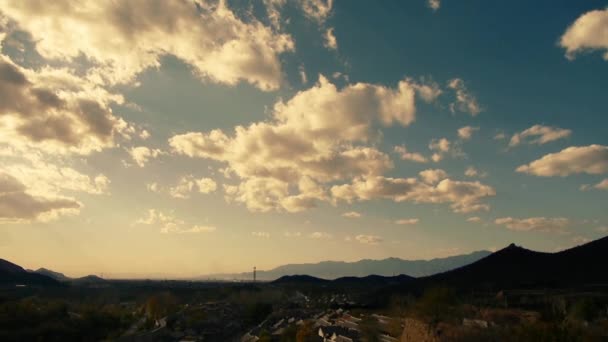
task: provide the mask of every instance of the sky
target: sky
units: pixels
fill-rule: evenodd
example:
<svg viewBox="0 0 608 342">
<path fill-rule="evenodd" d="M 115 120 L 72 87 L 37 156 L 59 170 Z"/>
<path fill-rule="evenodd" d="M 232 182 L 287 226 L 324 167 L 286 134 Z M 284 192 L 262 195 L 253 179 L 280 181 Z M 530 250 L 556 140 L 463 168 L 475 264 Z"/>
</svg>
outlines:
<svg viewBox="0 0 608 342">
<path fill-rule="evenodd" d="M 608 1 L 483 1 L 417 0 L 376 2 L 335 0 L 190 0 L 74 1 L 0 0 L 0 257 L 32 269 L 44 267 L 75 276 L 98 274 L 108 277 L 191 277 L 213 273 L 266 269 L 289 263 L 387 258 L 426 259 L 501 248 L 512 242 L 530 249 L 555 252 L 608 235 L 608 96 Z"/>
</svg>

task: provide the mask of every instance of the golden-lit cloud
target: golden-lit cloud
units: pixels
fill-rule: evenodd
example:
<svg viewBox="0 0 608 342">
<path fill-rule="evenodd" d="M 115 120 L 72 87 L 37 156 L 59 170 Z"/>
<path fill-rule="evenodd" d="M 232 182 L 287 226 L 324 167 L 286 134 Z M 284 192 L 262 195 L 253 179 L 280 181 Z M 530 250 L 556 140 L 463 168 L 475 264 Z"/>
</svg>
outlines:
<svg viewBox="0 0 608 342">
<path fill-rule="evenodd" d="M 65 154 L 69 153 L 86 154 L 114 146 L 116 137 L 121 136 L 128 137 L 135 129 L 113 114 L 109 104 L 123 102 L 122 96 L 112 94 L 73 74 L 67 69 L 44 68 L 36 71 L 23 68 L 13 63 L 8 57 L 0 55 L 0 142 L 25 149 L 29 147 L 48 152 Z"/>
<path fill-rule="evenodd" d="M 295 49 L 290 35 L 278 33 L 254 19 L 242 20 L 227 6 L 226 1 L 213 2 L 209 1 L 194 2 L 185 0 L 163 1 L 136 0 L 125 2 L 85 0 L 76 3 L 66 0 L 46 1 L 33 3 L 16 0 L 0 0 L 1 12 L 17 24 L 18 28 L 29 33 L 35 42 L 37 52 L 48 60 L 72 62 L 83 56 L 92 64 L 87 76 L 96 82 L 106 84 L 133 83 L 139 73 L 146 69 L 158 67 L 162 56 L 172 55 L 190 65 L 198 77 L 223 84 L 234 85 L 241 81 L 248 82 L 263 90 L 277 90 L 282 82 L 281 54 Z"/>
<path fill-rule="evenodd" d="M 508 146 L 513 147 L 520 145 L 522 143 L 541 145 L 554 141 L 561 139 L 567 138 L 571 135 L 572 131 L 568 129 L 564 129 L 557 127 L 546 126 L 540 125 L 535 125 L 521 132 L 514 134 L 511 138 Z"/>
<path fill-rule="evenodd" d="M 274 209 L 281 209 L 292 212 L 301 211 L 315 206 L 315 201 L 327 199 L 325 183 L 363 176 L 379 175 L 392 168 L 393 164 L 389 156 L 373 147 L 363 146 L 378 136 L 376 128 L 397 123 L 405 127 L 415 120 L 415 106 L 416 90 L 411 80 L 402 80 L 395 89 L 371 84 L 358 83 L 339 89 L 321 75 L 318 83 L 311 88 L 297 93 L 290 100 L 277 102 L 273 107 L 273 120 L 254 123 L 247 127 L 237 126 L 232 137 L 220 130 L 213 130 L 207 133 L 193 132 L 173 136 L 168 142 L 175 153 L 191 157 L 206 158 L 228 163 L 229 167 L 243 181 L 225 195 L 232 201 L 245 203 L 249 209 L 256 211 L 268 211 Z M 297 184 L 297 189 L 290 188 L 288 184 Z"/>
<path fill-rule="evenodd" d="M 448 81 L 448 88 L 452 89 L 455 93 L 456 97 L 456 101 L 450 104 L 450 109 L 453 113 L 457 111 L 469 113 L 472 116 L 477 116 L 482 110 L 476 98 L 468 89 L 462 79 L 456 78 Z"/>
<path fill-rule="evenodd" d="M 476 182 L 455 181 L 448 178 L 441 180 L 437 185 L 425 183 L 416 178 L 392 178 L 382 176 L 355 178 L 351 184 L 336 185 L 330 188 L 333 199 L 349 202 L 379 199 L 388 199 L 398 202 L 431 203 L 449 203 L 454 212 L 467 213 L 482 210 L 489 210 L 489 206 L 480 202 L 483 198 L 495 196 L 495 191 L 492 187 Z"/>
<path fill-rule="evenodd" d="M 7 222 L 19 223 L 37 221 L 49 221 L 64 215 L 77 214 L 82 206 L 82 204 L 71 198 L 51 196 L 42 196 L 32 195 L 24 184 L 10 174 L 0 171 L 0 223 Z"/>
<path fill-rule="evenodd" d="M 559 218 L 536 217 L 524 218 L 503 217 L 495 219 L 494 223 L 498 225 L 502 225 L 511 230 L 528 232 L 533 231 L 555 233 L 563 233 L 565 230 L 571 223 L 569 219 L 559 217 Z"/>
<path fill-rule="evenodd" d="M 588 174 L 601 174 L 608 173 L 608 146 L 598 145 L 593 145 L 585 146 L 575 146 L 566 148 L 559 152 L 548 154 L 526 165 L 519 166 L 516 170 L 518 172 L 547 177 L 554 176 L 559 176 L 563 177 L 573 174 L 587 173 Z"/>
<path fill-rule="evenodd" d="M 381 243 L 383 240 L 383 238 L 379 236 L 375 235 L 369 235 L 361 234 L 355 236 L 355 240 L 363 244 L 368 244 L 375 245 Z"/>
<path fill-rule="evenodd" d="M 401 145 L 402 146 L 395 146 L 394 148 L 394 152 L 398 155 L 401 160 L 406 160 L 415 162 L 420 163 L 426 163 L 428 162 L 428 158 L 427 158 L 421 154 L 416 152 L 410 152 L 406 147 Z"/>
<path fill-rule="evenodd" d="M 399 225 L 415 225 L 419 223 L 421 221 L 417 218 L 410 218 L 406 219 L 399 219 L 393 222 L 396 224 Z"/>
<path fill-rule="evenodd" d="M 566 31 L 560 39 L 559 45 L 566 50 L 566 57 L 569 59 L 575 59 L 576 55 L 582 52 L 596 50 L 604 50 L 603 58 L 608 61 L 608 34 L 605 33 L 608 29 L 608 9 L 590 11 L 580 16 Z"/>
</svg>

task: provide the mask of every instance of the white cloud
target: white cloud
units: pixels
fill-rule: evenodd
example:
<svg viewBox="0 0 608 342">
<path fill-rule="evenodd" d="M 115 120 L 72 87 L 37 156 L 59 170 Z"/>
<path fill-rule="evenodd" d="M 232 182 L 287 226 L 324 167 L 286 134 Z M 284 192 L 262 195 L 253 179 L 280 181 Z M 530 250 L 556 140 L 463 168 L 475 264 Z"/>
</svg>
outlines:
<svg viewBox="0 0 608 342">
<path fill-rule="evenodd" d="M 602 233 L 608 233 L 608 226 L 603 226 L 596 228 L 596 231 Z"/>
<path fill-rule="evenodd" d="M 269 232 L 261 231 L 255 231 L 250 234 L 253 236 L 259 238 L 268 238 L 270 237 L 270 233 Z"/>
<path fill-rule="evenodd" d="M 428 147 L 430 150 L 436 152 L 430 157 L 434 162 L 438 162 L 442 160 L 447 155 L 454 157 L 462 157 L 466 154 L 462 151 L 460 142 L 454 143 L 445 138 L 441 138 L 439 139 L 432 139 L 429 144 Z"/>
<path fill-rule="evenodd" d="M 430 8 L 434 11 L 436 11 L 440 8 L 441 4 L 441 0 L 427 0 L 427 4 L 429 8 Z"/>
<path fill-rule="evenodd" d="M 209 178 L 200 178 L 202 179 L 195 180 L 197 186 L 200 193 L 208 194 L 214 192 L 217 188 L 217 184 L 213 179 Z"/>
<path fill-rule="evenodd" d="M 302 236 L 302 233 L 300 232 L 292 232 L 286 231 L 284 234 L 285 237 L 290 238 L 298 238 Z"/>
<path fill-rule="evenodd" d="M 592 187 L 596 188 L 594 189 L 604 190 L 608 190 L 608 178 L 607 178 L 605 179 L 604 179 L 600 182 Z"/>
<path fill-rule="evenodd" d="M 57 0 L 50 2 L 40 2 L 33 6 L 19 0 L 0 0 L 0 7 L 3 13 L 18 24 L 19 28 L 28 32 L 36 43 L 36 50 L 46 59 L 74 62 L 83 56 L 94 66 L 88 70 L 88 78 L 101 83 L 130 83 L 145 69 L 159 66 L 161 57 L 165 55 L 173 55 L 191 66 L 199 77 L 224 84 L 234 85 L 241 81 L 245 81 L 264 90 L 273 90 L 279 87 L 282 77 L 280 57 L 282 53 L 294 50 L 294 43 L 289 35 L 275 32 L 255 19 L 241 20 L 227 6 L 225 1 L 211 2 L 133 0 L 126 2 L 84 0 L 76 4 L 68 0 Z"/>
<path fill-rule="evenodd" d="M 330 15 L 332 10 L 333 4 L 333 0 L 298 0 L 306 16 L 312 20 L 316 21 L 319 24 L 323 24 Z"/>
<path fill-rule="evenodd" d="M 482 222 L 482 219 L 481 218 L 477 216 L 472 216 L 474 217 L 470 217 L 466 219 L 467 222 L 474 223 L 478 223 Z"/>
<path fill-rule="evenodd" d="M 132 158 L 139 167 L 144 167 L 147 162 L 151 159 L 157 158 L 159 156 L 164 153 L 158 149 L 151 149 L 144 146 L 136 147 L 131 148 L 128 152 Z"/>
<path fill-rule="evenodd" d="M 217 188 L 217 183 L 213 179 L 204 177 L 197 180 L 193 175 L 188 175 L 180 178 L 177 184 L 169 188 L 169 195 L 174 198 L 186 199 L 190 197 L 193 192 L 198 190 L 199 193 L 208 194 L 214 192 Z"/>
<path fill-rule="evenodd" d="M 557 153 L 548 154 L 526 165 L 519 166 L 516 170 L 518 172 L 547 177 L 554 176 L 567 176 L 573 174 L 583 173 L 592 174 L 602 174 L 608 172 L 608 146 L 596 145 L 590 145 L 588 146 L 579 146 L 569 147 Z"/>
<path fill-rule="evenodd" d="M 355 239 L 359 242 L 363 244 L 371 244 L 373 245 L 381 243 L 383 241 L 382 237 L 375 235 L 366 235 L 363 234 L 355 236 Z"/>
<path fill-rule="evenodd" d="M 482 110 L 475 96 L 471 93 L 469 91 L 465 85 L 463 80 L 458 78 L 454 78 L 448 82 L 448 88 L 453 89 L 456 95 L 456 101 L 450 104 L 450 108 L 453 114 L 457 111 L 469 113 L 471 116 L 475 116 L 479 114 Z"/>
<path fill-rule="evenodd" d="M 305 68 L 304 69 L 304 65 L 300 65 L 298 68 L 299 76 L 300 74 L 301 83 L 305 85 L 306 84 L 308 83 L 308 80 Z"/>
<path fill-rule="evenodd" d="M 324 37 L 323 35 L 324 41 L 324 46 L 329 49 L 333 50 L 337 50 L 338 47 L 337 40 L 334 34 L 334 28 L 328 28 L 325 32 Z"/>
<path fill-rule="evenodd" d="M 584 51 L 601 50 L 605 50 L 603 58 L 608 61 L 608 34 L 605 33 L 608 31 L 608 9 L 590 11 L 580 16 L 566 31 L 562 36 L 559 43 L 562 48 L 566 49 L 566 57 L 573 60 L 577 54 Z"/>
<path fill-rule="evenodd" d="M 428 170 L 424 170 L 419 173 L 420 178 L 424 183 L 431 184 L 436 184 L 440 182 L 442 180 L 448 178 L 448 173 L 441 169 L 426 169 Z"/>
<path fill-rule="evenodd" d="M 402 160 L 408 160 L 420 163 L 426 163 L 429 161 L 426 157 L 419 153 L 413 152 L 409 152 L 405 146 L 395 146 L 394 148 L 394 152 L 397 153 Z"/>
<path fill-rule="evenodd" d="M 514 134 L 509 142 L 509 146 L 512 147 L 517 146 L 522 143 L 541 145 L 554 141 L 565 138 L 569 137 L 571 135 L 572 131 L 568 129 L 563 129 L 558 127 L 554 127 L 538 125 L 535 125 L 521 132 Z M 532 138 L 537 137 L 534 139 L 526 139 L 528 138 Z"/>
<path fill-rule="evenodd" d="M 71 153 L 86 154 L 114 146 L 116 137 L 128 138 L 134 133 L 135 129 L 113 114 L 110 104 L 123 104 L 123 97 L 108 92 L 90 82 L 75 75 L 69 69 L 56 69 L 45 67 L 35 71 L 23 68 L 15 64 L 7 57 L 0 54 L 0 144 L 5 144 L 22 150 L 33 149 L 54 154 L 67 154 Z"/>
<path fill-rule="evenodd" d="M 467 182 L 444 179 L 435 185 L 422 182 L 415 178 L 389 178 L 381 176 L 357 178 L 350 184 L 336 185 L 330 188 L 332 196 L 336 201 L 340 200 L 348 202 L 378 199 L 389 199 L 396 202 L 433 203 L 449 203 L 454 212 L 467 213 L 482 210 L 489 210 L 489 206 L 479 202 L 486 197 L 495 196 L 495 191 L 492 187 L 476 182 Z"/>
<path fill-rule="evenodd" d="M 468 166 L 464 173 L 466 177 L 476 177 L 485 178 L 487 175 L 487 173 L 483 171 L 481 171 L 472 166 Z"/>
<path fill-rule="evenodd" d="M 499 133 L 498 133 L 494 136 L 494 140 L 503 140 L 507 138 L 505 137 L 507 137 L 505 133 L 501 132 Z"/>
<path fill-rule="evenodd" d="M 16 178 L 6 172 L 0 171 L 0 223 L 22 223 L 34 221 L 41 221 L 43 222 L 53 220 L 65 215 L 77 214 L 82 206 L 82 204 L 71 198 L 52 196 L 44 196 L 32 195 L 26 186 Z"/>
<path fill-rule="evenodd" d="M 331 239 L 332 237 L 332 235 L 328 233 L 324 232 L 318 232 L 318 231 L 310 234 L 309 237 L 313 239 Z"/>
<path fill-rule="evenodd" d="M 552 233 L 563 233 L 567 227 L 571 224 L 570 220 L 561 217 L 557 218 L 536 217 L 526 218 L 524 219 L 508 217 L 504 217 L 495 219 L 495 224 L 504 226 L 508 229 L 516 231 L 534 231 Z"/>
<path fill-rule="evenodd" d="M 359 218 L 363 215 L 361 213 L 354 211 L 349 211 L 351 212 L 346 212 L 342 214 L 342 217 L 351 218 Z"/>
<path fill-rule="evenodd" d="M 393 222 L 396 224 L 399 225 L 413 225 L 418 224 L 420 220 L 417 218 L 410 218 L 406 219 L 399 219 Z"/>
<path fill-rule="evenodd" d="M 192 157 L 212 159 L 226 163 L 241 182 L 227 197 L 232 201 L 243 203 L 252 211 L 284 210 L 294 212 L 314 207 L 317 201 L 328 200 L 326 192 L 327 183 L 359 177 L 380 175 L 394 166 L 386 154 L 374 148 L 362 145 L 377 140 L 379 126 L 398 123 L 405 127 L 415 120 L 415 83 L 408 79 L 401 81 L 395 88 L 363 83 L 352 84 L 339 89 L 321 75 L 319 81 L 313 88 L 299 92 L 287 102 L 280 100 L 273 106 L 272 120 L 254 123 L 246 127 L 238 125 L 231 136 L 220 130 L 213 130 L 207 133 L 191 132 L 174 136 L 168 141 L 174 152 Z M 297 184 L 297 188 L 290 187 L 289 184 Z"/>
<path fill-rule="evenodd" d="M 580 236 L 576 236 L 572 238 L 572 241 L 577 245 L 582 245 L 587 243 L 591 241 L 592 240 L 586 237 Z"/>
<path fill-rule="evenodd" d="M 479 130 L 479 127 L 465 126 L 458 129 L 457 134 L 458 132 L 458 137 L 464 140 L 468 140 L 472 138 L 473 133 Z"/>
<path fill-rule="evenodd" d="M 187 226 L 185 221 L 176 217 L 172 211 L 167 213 L 161 211 L 156 209 L 149 209 L 144 217 L 138 219 L 133 223 L 136 225 L 152 225 L 160 227 L 160 233 L 165 234 L 183 234 L 206 233 L 216 232 L 217 228 L 213 226 L 203 225 L 199 225 Z"/>
</svg>

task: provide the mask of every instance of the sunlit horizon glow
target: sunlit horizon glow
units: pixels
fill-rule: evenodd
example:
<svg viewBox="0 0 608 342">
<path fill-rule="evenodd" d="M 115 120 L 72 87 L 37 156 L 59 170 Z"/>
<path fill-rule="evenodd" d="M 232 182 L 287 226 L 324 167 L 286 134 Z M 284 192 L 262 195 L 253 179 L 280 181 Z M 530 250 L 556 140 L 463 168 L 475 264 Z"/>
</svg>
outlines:
<svg viewBox="0 0 608 342">
<path fill-rule="evenodd" d="M 186 278 L 213 274 L 267 270 L 283 264 L 389 258 L 428 259 L 503 248 L 512 242 L 539 251 L 558 251 L 604 236 L 608 225 L 608 140 L 605 95 L 608 83 L 608 9 L 600 0 L 554 7 L 549 1 L 521 6 L 475 1 L 465 7 L 455 2 L 418 0 L 388 2 L 382 5 L 353 1 L 311 0 L 226 1 L 47 1 L 0 0 L 0 257 L 31 269 L 46 268 L 73 276 L 95 274 L 116 278 Z M 552 21 L 538 25 L 538 18 L 552 17 Z"/>
</svg>

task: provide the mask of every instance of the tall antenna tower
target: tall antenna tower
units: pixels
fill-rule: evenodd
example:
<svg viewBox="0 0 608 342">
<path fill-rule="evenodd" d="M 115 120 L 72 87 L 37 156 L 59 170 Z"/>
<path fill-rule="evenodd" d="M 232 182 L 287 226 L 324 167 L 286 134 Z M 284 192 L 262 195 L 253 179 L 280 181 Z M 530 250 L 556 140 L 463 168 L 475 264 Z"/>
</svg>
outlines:
<svg viewBox="0 0 608 342">
<path fill-rule="evenodd" d="M 256 282 L 256 268 L 254 265 L 253 270 L 253 282 Z"/>
</svg>

